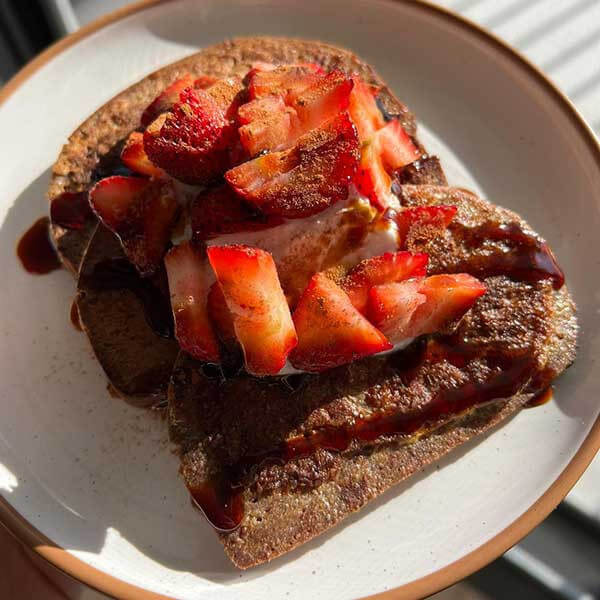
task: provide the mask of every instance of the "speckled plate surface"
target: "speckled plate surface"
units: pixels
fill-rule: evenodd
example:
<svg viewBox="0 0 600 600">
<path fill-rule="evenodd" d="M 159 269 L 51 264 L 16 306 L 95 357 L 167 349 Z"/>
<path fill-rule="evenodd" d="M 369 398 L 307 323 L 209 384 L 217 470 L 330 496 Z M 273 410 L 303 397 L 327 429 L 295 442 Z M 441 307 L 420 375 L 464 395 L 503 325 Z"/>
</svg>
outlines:
<svg viewBox="0 0 600 600">
<path fill-rule="evenodd" d="M 600 149 L 572 107 L 543 77 L 500 43 L 455 17 L 421 3 L 366 0 L 304 2 L 265 0 L 203 1 L 183 0 L 161 3 L 148 2 L 83 31 L 40 57 L 3 90 L 0 112 L 0 271 L 3 277 L 0 296 L 0 518 L 19 537 L 64 570 L 102 590 L 121 597 L 233 598 L 312 597 L 356 598 L 398 587 L 393 597 L 424 595 L 451 583 L 491 560 L 535 526 L 562 499 L 600 445 L 599 392 L 593 364 L 600 348 L 598 262 L 600 251 Z M 52 163 L 69 133 L 88 115 L 117 92 L 159 67 L 228 36 L 264 34 L 320 39 L 347 46 L 372 64 L 419 117 L 423 142 L 440 155 L 452 184 L 470 186 L 491 200 L 521 213 L 554 246 L 578 305 L 582 332 L 577 363 L 557 384 L 554 403 L 525 412 L 481 440 L 474 441 L 381 498 L 343 526 L 272 563 L 241 574 L 229 563 L 211 529 L 190 506 L 168 443 L 165 423 L 154 414 L 128 407 L 107 393 L 105 379 L 85 339 L 68 321 L 75 282 L 65 271 L 34 278 L 20 269 L 13 250 L 18 236 L 46 209 L 44 195 Z"/>
</svg>

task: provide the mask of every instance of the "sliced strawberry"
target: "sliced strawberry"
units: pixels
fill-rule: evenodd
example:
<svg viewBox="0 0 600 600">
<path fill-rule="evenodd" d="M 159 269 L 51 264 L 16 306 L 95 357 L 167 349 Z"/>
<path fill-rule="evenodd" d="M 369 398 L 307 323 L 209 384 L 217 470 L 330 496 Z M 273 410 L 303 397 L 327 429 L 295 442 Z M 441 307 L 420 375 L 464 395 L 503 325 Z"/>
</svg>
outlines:
<svg viewBox="0 0 600 600">
<path fill-rule="evenodd" d="M 419 288 L 419 293 L 424 294 L 427 300 L 415 313 L 412 319 L 408 338 L 438 331 L 450 322 L 463 316 L 476 300 L 486 292 L 486 286 L 476 278 L 468 274 L 454 274 L 452 275 L 437 275 L 425 278 Z"/>
<path fill-rule="evenodd" d="M 269 95 L 281 96 L 287 103 L 291 102 L 297 94 L 311 85 L 324 76 L 323 70 L 312 62 L 303 64 L 279 66 L 274 69 L 253 68 L 248 75 L 248 88 L 251 99 L 260 98 Z"/>
<path fill-rule="evenodd" d="M 195 79 L 193 83 L 193 87 L 197 89 L 204 89 L 208 88 L 218 81 L 218 78 L 208 75 L 201 75 Z"/>
<path fill-rule="evenodd" d="M 237 77 L 230 77 L 228 78 L 218 79 L 214 84 L 210 86 L 205 90 L 212 98 L 228 120 L 236 119 L 239 106 L 246 100 L 246 92 L 241 80 Z"/>
<path fill-rule="evenodd" d="M 407 332 L 412 318 L 415 312 L 427 299 L 424 294 L 418 293 L 421 283 L 420 279 L 400 282 L 382 284 L 371 288 L 368 295 L 368 319 L 387 336 L 391 343 L 396 343 L 408 337 Z"/>
<path fill-rule="evenodd" d="M 373 134 L 363 147 L 360 165 L 355 178 L 355 183 L 360 192 L 369 198 L 372 204 L 380 210 L 385 210 L 388 206 L 399 207 L 398 200 L 391 190 L 392 180 L 389 173 L 395 169 L 416 160 L 420 155 L 418 150 L 397 120 L 392 120 Z"/>
<path fill-rule="evenodd" d="M 297 127 L 297 116 L 292 108 L 287 107 L 280 96 L 267 96 L 250 101 L 238 109 L 239 121 L 244 124 L 238 129 L 241 142 L 250 155 L 254 156 L 265 150 L 278 150 L 286 146 L 295 139 Z"/>
<path fill-rule="evenodd" d="M 190 214 L 193 239 L 197 241 L 207 240 L 224 234 L 258 230 L 270 228 L 280 224 L 282 220 L 276 217 L 266 218 L 263 214 L 257 215 L 227 184 L 201 192 L 190 204 Z"/>
<path fill-rule="evenodd" d="M 175 335 L 182 349 L 198 360 L 214 363 L 220 362 L 219 345 L 208 314 L 207 303 L 211 274 L 206 256 L 190 242 L 185 242 L 177 246 L 173 247 L 165 257 L 165 262 L 171 298 L 171 303 L 175 324 Z"/>
<path fill-rule="evenodd" d="M 178 213 L 178 206 L 171 181 L 148 180 L 141 178 L 118 176 L 113 176 L 101 180 L 90 190 L 89 198 L 92 208 L 106 227 L 115 233 L 119 238 L 127 256 L 142 275 L 150 275 L 160 265 L 170 239 L 170 234 Z"/>
<path fill-rule="evenodd" d="M 360 162 L 354 180 L 356 187 L 360 193 L 367 197 L 373 206 L 379 210 L 383 210 L 389 206 L 399 208 L 399 202 L 396 197 L 392 194 L 391 189 L 392 181 L 384 166 L 382 159 L 380 146 L 377 137 L 373 137 L 370 141 L 363 145 L 362 149 Z"/>
<path fill-rule="evenodd" d="M 236 336 L 243 349 L 247 371 L 255 375 L 275 375 L 284 367 L 289 352 L 297 345 L 297 338 L 287 302 L 282 291 L 274 261 L 271 254 L 262 250 L 241 245 L 213 246 L 207 249 L 210 262 L 221 286 L 228 307 L 232 314 Z"/>
<path fill-rule="evenodd" d="M 291 354 L 290 359 L 294 367 L 311 372 L 320 372 L 388 349 L 392 347 L 384 335 L 371 324 L 357 311 L 344 291 L 322 273 L 317 273 L 312 279 L 300 299 L 294 313 L 293 318 L 298 336 L 298 346 Z"/>
<path fill-rule="evenodd" d="M 132 132 L 129 136 L 121 153 L 121 160 L 128 168 L 135 172 L 152 177 L 159 178 L 167 176 L 165 172 L 153 164 L 148 157 L 144 149 L 143 136 L 142 132 Z"/>
<path fill-rule="evenodd" d="M 353 79 L 354 84 L 349 99 L 349 113 L 357 129 L 360 142 L 366 142 L 373 136 L 376 131 L 380 129 L 385 125 L 385 121 L 381 112 L 376 102 L 376 97 L 378 89 L 363 82 L 360 78 L 355 76 Z"/>
<path fill-rule="evenodd" d="M 389 172 L 411 163 L 420 158 L 421 154 L 417 147 L 415 146 L 410 137 L 403 128 L 399 120 L 395 119 L 388 123 L 376 133 L 379 139 L 381 154 L 383 163 Z"/>
<path fill-rule="evenodd" d="M 324 77 L 319 79 L 313 84 L 296 95 L 290 105 L 295 109 L 303 132 L 304 133 L 335 117 L 339 113 L 348 110 L 350 94 L 353 86 L 353 81 L 340 71 L 332 71 Z"/>
<path fill-rule="evenodd" d="M 277 151 L 291 147 L 299 137 L 328 121 L 347 108 L 353 81 L 340 71 L 335 71 L 319 78 L 316 82 L 300 92 L 291 101 L 287 94 L 262 96 L 240 107 L 238 114 L 241 125 L 239 132 L 242 143 L 251 155 L 255 155 L 266 150 Z"/>
<path fill-rule="evenodd" d="M 218 332 L 219 336 L 223 342 L 228 348 L 232 348 L 237 343 L 233 318 L 231 313 L 228 307 L 220 283 L 216 282 L 211 287 L 208 296 L 208 313 Z"/>
<path fill-rule="evenodd" d="M 387 283 L 397 282 L 414 277 L 425 276 L 428 259 L 428 255 L 423 253 L 413 254 L 409 252 L 397 252 L 395 253 L 387 253 L 362 261 L 349 272 L 342 282 L 342 287 L 346 292 L 353 304 L 361 313 L 365 314 L 368 302 L 369 291 L 372 287 Z"/>
<path fill-rule="evenodd" d="M 238 79 L 221 80 L 206 90 L 186 88 L 180 95 L 180 100 L 166 115 L 162 115 L 147 128 L 144 134 L 144 148 L 150 159 L 155 165 L 164 169 L 170 175 L 189 184 L 205 184 L 218 177 L 235 162 L 231 151 L 236 149 L 238 138 L 236 128 L 232 120 L 237 112 L 238 99 L 241 88 Z"/>
<path fill-rule="evenodd" d="M 463 316 L 479 297 L 485 293 L 487 287 L 477 279 L 467 274 L 430 276 L 417 283 L 410 281 L 375 286 L 370 292 L 369 303 L 369 315 L 373 322 L 382 326 L 386 331 L 391 341 L 396 342 L 408 338 L 413 338 L 424 334 L 438 332 L 450 323 Z M 415 310 L 407 317 L 414 305 Z"/>
<path fill-rule="evenodd" d="M 193 75 L 186 74 L 182 77 L 177 79 L 161 92 L 145 110 L 142 115 L 141 120 L 142 127 L 146 127 L 161 114 L 169 110 L 179 99 L 180 94 L 185 88 L 193 87 L 194 83 Z"/>
<path fill-rule="evenodd" d="M 320 212 L 332 204 L 347 197 L 349 181 L 356 169 L 358 158 L 358 142 L 355 130 L 347 114 L 343 113 L 322 127 L 300 138 L 296 146 L 289 150 L 267 154 L 242 164 L 226 173 L 225 178 L 238 193 L 264 213 L 291 218 L 303 217 Z"/>
<path fill-rule="evenodd" d="M 441 231 L 447 228 L 457 213 L 457 207 L 453 205 L 438 205 L 434 206 L 424 206 L 403 208 L 397 211 L 389 211 L 390 216 L 395 220 L 397 225 L 401 244 L 405 244 L 410 232 L 414 228 L 435 228 Z"/>
</svg>

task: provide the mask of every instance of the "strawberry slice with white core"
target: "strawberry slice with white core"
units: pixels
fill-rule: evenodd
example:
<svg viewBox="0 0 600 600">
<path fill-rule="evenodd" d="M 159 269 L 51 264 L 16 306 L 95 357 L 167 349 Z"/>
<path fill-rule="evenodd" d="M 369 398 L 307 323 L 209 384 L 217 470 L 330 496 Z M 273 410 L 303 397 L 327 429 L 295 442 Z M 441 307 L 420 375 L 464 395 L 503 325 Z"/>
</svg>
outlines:
<svg viewBox="0 0 600 600">
<path fill-rule="evenodd" d="M 137 173 L 151 177 L 162 178 L 166 177 L 164 170 L 154 165 L 148 157 L 144 149 L 143 136 L 142 132 L 132 132 L 129 136 L 121 153 L 121 160 L 128 168 Z"/>
<path fill-rule="evenodd" d="M 104 225 L 117 235 L 129 260 L 134 264 L 142 275 L 150 275 L 160 266 L 170 239 L 171 232 L 178 213 L 178 205 L 173 186 L 170 181 L 121 176 L 112 176 L 99 181 L 89 192 L 90 205 Z"/>
<path fill-rule="evenodd" d="M 296 146 L 290 150 L 270 153 L 239 165 L 225 174 L 225 178 L 235 191 L 265 214 L 276 215 L 289 218 L 303 217 L 320 212 L 336 202 L 347 197 L 349 182 L 357 167 L 359 150 L 356 132 L 346 112 L 342 113 L 330 122 L 300 138 Z"/>
<path fill-rule="evenodd" d="M 298 303 L 293 316 L 298 336 L 298 345 L 289 358 L 295 368 L 311 372 L 320 372 L 392 348 L 385 336 L 370 323 L 353 305 L 346 293 L 337 285 L 322 273 L 318 273 L 313 277 Z"/>
<path fill-rule="evenodd" d="M 388 253 L 365 260 L 360 263 L 349 272 L 342 282 L 342 286 L 353 304 L 361 313 L 366 314 L 370 289 L 374 286 L 389 283 L 402 281 L 411 278 L 425 276 L 428 259 L 428 255 L 423 253 L 414 254 L 403 251 L 394 253 Z"/>
<path fill-rule="evenodd" d="M 243 350 L 247 372 L 258 376 L 275 375 L 282 369 L 286 362 L 288 355 L 298 342 L 287 301 L 282 290 L 273 258 L 268 252 L 242 245 L 231 246 L 213 246 L 207 249 L 210 262 L 216 275 L 232 317 L 236 336 Z"/>
<path fill-rule="evenodd" d="M 409 164 L 420 158 L 421 154 L 420 152 L 402 126 L 399 120 L 395 119 L 390 121 L 375 134 L 379 139 L 382 161 L 388 171 L 391 171 Z"/>
<path fill-rule="evenodd" d="M 399 209 L 399 202 L 396 196 L 392 193 L 391 189 L 392 181 L 384 166 L 382 159 L 380 145 L 376 136 L 362 146 L 361 159 L 354 180 L 356 187 L 360 193 L 367 197 L 372 205 L 378 210 L 384 210 L 388 205 Z"/>
<path fill-rule="evenodd" d="M 392 180 L 389 173 L 395 169 L 410 163 L 419 158 L 420 153 L 398 120 L 392 120 L 376 132 L 363 146 L 361 160 L 355 179 L 355 183 L 360 192 L 367 197 L 377 209 L 384 210 L 389 206 L 399 208 L 398 198 L 391 192 Z"/>
<path fill-rule="evenodd" d="M 186 352 L 198 360 L 214 363 L 220 363 L 220 355 L 218 342 L 208 315 L 207 304 L 207 298 L 210 284 L 213 279 L 207 259 L 204 253 L 188 241 L 172 248 L 165 257 L 165 265 L 167 273 L 173 314 L 175 323 L 175 335 L 181 348 Z"/>
<path fill-rule="evenodd" d="M 332 71 L 298 94 L 291 103 L 298 117 L 302 134 L 333 118 L 338 114 L 348 109 L 350 95 L 354 82 L 341 71 Z"/>
<path fill-rule="evenodd" d="M 389 211 L 390 217 L 394 219 L 397 225 L 401 244 L 405 245 L 407 239 L 412 229 L 417 228 L 420 230 L 424 228 L 431 229 L 435 229 L 441 231 L 447 228 L 454 218 L 457 212 L 457 207 L 453 205 L 436 205 L 434 206 L 425 206 L 402 208 L 397 211 Z"/>
<path fill-rule="evenodd" d="M 398 283 L 389 283 L 376 286 L 370 289 L 368 296 L 368 319 L 387 336 L 391 343 L 397 343 L 407 338 L 406 332 L 408 331 L 411 320 L 417 308 L 426 302 L 427 297 L 419 292 L 421 280 L 411 280 Z"/>
<path fill-rule="evenodd" d="M 324 76 L 323 70 L 317 65 L 313 63 L 294 64 L 271 68 L 263 68 L 259 66 L 252 69 L 247 76 L 249 94 L 251 99 L 259 98 L 270 95 L 282 96 L 286 104 L 290 102 L 303 90 L 307 88 Z"/>
<path fill-rule="evenodd" d="M 142 127 L 146 127 L 161 114 L 169 110 L 175 103 L 179 101 L 180 94 L 183 90 L 194 86 L 194 78 L 191 74 L 187 74 L 177 79 L 161 92 L 145 110 L 142 115 L 141 120 Z"/>
<path fill-rule="evenodd" d="M 440 330 L 449 323 L 460 318 L 469 310 L 476 300 L 486 292 L 486 286 L 476 278 L 468 274 L 445 274 L 426 277 L 419 287 L 419 293 L 426 295 L 426 301 L 413 315 L 407 337 L 413 337 L 427 333 L 432 333 Z"/>
<path fill-rule="evenodd" d="M 291 147 L 299 137 L 328 121 L 347 109 L 353 81 L 340 71 L 333 71 L 300 92 L 291 101 L 288 94 L 262 96 L 240 107 L 238 117 L 242 125 L 239 130 L 241 142 L 251 155 L 255 155 L 266 150 L 277 151 Z"/>
<path fill-rule="evenodd" d="M 293 108 L 287 107 L 280 96 L 266 96 L 251 101 L 241 106 L 238 111 L 238 117 L 242 125 L 239 129 L 240 142 L 252 157 L 266 150 L 279 150 L 294 142 L 296 135 L 297 123 L 297 116 Z"/>
<path fill-rule="evenodd" d="M 360 142 L 366 142 L 380 129 L 385 125 L 385 121 L 381 112 L 376 102 L 376 96 L 379 90 L 375 87 L 365 83 L 358 76 L 353 77 L 354 84 L 349 99 L 349 113 L 357 129 Z"/>
<path fill-rule="evenodd" d="M 419 281 L 417 286 L 413 281 L 388 284 L 373 287 L 370 292 L 368 313 L 373 322 L 385 328 L 391 341 L 396 342 L 402 340 L 440 331 L 451 323 L 462 317 L 486 290 L 485 285 L 477 279 L 467 274 L 447 274 L 428 277 Z M 407 322 L 406 315 L 414 304 L 418 304 Z"/>
</svg>

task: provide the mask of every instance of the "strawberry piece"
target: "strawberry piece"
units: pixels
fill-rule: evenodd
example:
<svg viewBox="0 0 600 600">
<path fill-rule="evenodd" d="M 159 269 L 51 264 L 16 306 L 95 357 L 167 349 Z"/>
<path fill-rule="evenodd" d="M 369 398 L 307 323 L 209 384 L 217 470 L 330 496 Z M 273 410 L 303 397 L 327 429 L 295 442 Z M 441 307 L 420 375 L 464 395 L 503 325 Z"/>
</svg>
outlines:
<svg viewBox="0 0 600 600">
<path fill-rule="evenodd" d="M 346 111 L 349 105 L 350 94 L 353 87 L 353 81 L 340 71 L 332 71 L 324 77 L 319 79 L 313 84 L 298 94 L 291 103 L 298 117 L 301 126 L 302 134 L 333 118 L 339 113 Z"/>
<path fill-rule="evenodd" d="M 236 336 L 242 347 L 245 359 L 246 369 L 249 373 L 260 376 L 277 374 L 284 366 L 288 355 L 298 342 L 289 308 L 280 284 L 275 264 L 271 255 L 263 250 L 241 245 L 230 246 L 213 246 L 207 249 L 210 262 L 214 270 L 232 316 Z"/>
<path fill-rule="evenodd" d="M 428 255 L 423 253 L 413 254 L 409 252 L 397 252 L 395 253 L 388 253 L 364 260 L 353 268 L 343 280 L 342 287 L 346 292 L 353 304 L 361 313 L 365 314 L 368 305 L 369 291 L 373 286 L 400 281 L 415 277 L 425 276 L 428 259 Z"/>
<path fill-rule="evenodd" d="M 240 87 L 239 81 L 231 79 L 219 81 L 207 90 L 186 88 L 180 95 L 180 102 L 174 105 L 170 112 L 160 116 L 144 132 L 144 147 L 149 158 L 155 165 L 164 169 L 170 175 L 189 184 L 204 184 L 218 177 L 235 162 L 232 152 L 236 145 L 238 138 L 236 129 L 231 120 L 237 112 Z"/>
<path fill-rule="evenodd" d="M 177 79 L 161 92 L 145 110 L 141 117 L 141 124 L 145 128 L 161 114 L 169 110 L 178 100 L 182 91 L 194 85 L 194 78 L 191 74 L 186 74 L 182 77 Z"/>
<path fill-rule="evenodd" d="M 401 244 L 405 245 L 407 239 L 410 233 L 413 228 L 435 228 L 441 231 L 447 228 L 457 213 L 457 207 L 453 205 L 437 205 L 433 206 L 423 206 L 404 208 L 398 211 L 389 211 L 390 216 L 396 221 Z"/>
<path fill-rule="evenodd" d="M 218 342 L 208 315 L 207 304 L 207 299 L 211 274 L 206 256 L 190 242 L 185 242 L 172 248 L 165 257 L 165 262 L 171 298 L 171 303 L 175 324 L 175 335 L 181 348 L 186 352 L 198 360 L 214 363 L 220 363 L 220 355 Z"/>
<path fill-rule="evenodd" d="M 340 71 L 335 71 L 318 79 L 314 84 L 303 90 L 295 97 L 290 106 L 286 106 L 283 95 L 268 95 L 255 99 L 240 107 L 238 114 L 242 126 L 239 130 L 241 142 L 251 155 L 255 155 L 266 150 L 271 151 L 283 150 L 292 146 L 299 137 L 333 118 L 347 108 L 353 81 Z"/>
<path fill-rule="evenodd" d="M 363 146 L 359 165 L 354 180 L 355 185 L 358 191 L 369 199 L 370 203 L 379 210 L 385 210 L 388 206 L 399 207 L 399 201 L 391 192 L 392 181 L 383 164 L 378 138 L 374 137 Z"/>
<path fill-rule="evenodd" d="M 128 168 L 137 173 L 148 176 L 160 178 L 166 176 L 165 172 L 153 164 L 148 157 L 144 149 L 143 136 L 142 132 L 132 132 L 129 136 L 121 153 L 121 160 Z"/>
<path fill-rule="evenodd" d="M 317 273 L 312 279 L 300 299 L 293 315 L 294 322 L 298 336 L 298 345 L 289 357 L 294 367 L 311 372 L 320 372 L 388 349 L 392 347 L 383 334 L 379 331 L 357 311 L 344 291 L 322 273 Z"/>
<path fill-rule="evenodd" d="M 242 164 L 226 173 L 225 178 L 235 191 L 266 214 L 277 215 L 289 218 L 303 217 L 320 212 L 332 204 L 347 197 L 349 181 L 354 174 L 358 160 L 358 142 L 355 130 L 347 114 L 342 113 L 319 129 L 313 131 L 299 139 L 297 145 L 289 150 L 267 154 Z"/>
<path fill-rule="evenodd" d="M 142 275 L 151 275 L 160 265 L 170 239 L 170 234 L 178 213 L 178 206 L 171 181 L 148 180 L 141 178 L 118 176 L 113 176 L 101 180 L 90 190 L 89 199 L 92 208 L 104 225 L 116 234 L 120 240 L 126 255 Z"/>
<path fill-rule="evenodd" d="M 269 95 L 281 96 L 287 104 L 294 100 L 297 94 L 311 85 L 324 76 L 323 70 L 313 63 L 303 63 L 303 64 L 279 66 L 273 69 L 253 68 L 247 76 L 250 99 L 260 98 Z"/>
<path fill-rule="evenodd" d="M 275 217 L 267 218 L 263 215 L 258 215 L 236 194 L 226 185 L 201 192 L 190 204 L 190 214 L 193 239 L 197 241 L 207 240 L 224 234 L 265 229 L 273 227 L 281 223 L 281 219 Z"/>
<path fill-rule="evenodd" d="M 236 337 L 234 323 L 232 315 L 228 307 L 220 283 L 216 282 L 211 287 L 208 296 L 208 313 L 218 332 L 219 336 L 225 345 L 229 348 L 233 348 L 237 342 Z"/>
<path fill-rule="evenodd" d="M 357 129 L 360 142 L 366 142 L 374 135 L 376 131 L 384 127 L 385 121 L 381 112 L 376 102 L 376 96 L 379 88 L 364 83 L 360 78 L 355 76 L 353 79 L 353 86 L 349 101 L 349 113 Z"/>
<path fill-rule="evenodd" d="M 251 156 L 255 156 L 265 150 L 278 150 L 285 147 L 296 138 L 297 118 L 293 109 L 287 107 L 280 96 L 266 96 L 251 101 L 239 108 L 238 113 L 239 121 L 244 124 L 238 129 L 241 143 Z"/>
<path fill-rule="evenodd" d="M 201 75 L 195 79 L 193 83 L 193 87 L 197 89 L 204 89 L 208 88 L 217 82 L 218 80 L 216 77 L 208 75 Z"/>
<path fill-rule="evenodd" d="M 444 325 L 463 316 L 469 310 L 476 300 L 486 292 L 486 286 L 476 278 L 468 274 L 454 274 L 452 275 L 437 275 L 426 278 L 419 287 L 419 293 L 426 295 L 426 301 L 415 313 L 411 321 L 408 337 L 413 337 L 427 333 L 431 333 L 441 330 Z"/>
<path fill-rule="evenodd" d="M 368 294 L 368 319 L 387 336 L 391 343 L 395 343 L 407 338 L 406 333 L 414 313 L 427 299 L 424 294 L 418 293 L 422 281 L 416 280 L 382 284 L 371 288 Z"/>
<path fill-rule="evenodd" d="M 369 198 L 372 204 L 380 210 L 384 210 L 389 206 L 399 206 L 398 200 L 391 190 L 392 180 L 389 174 L 393 170 L 416 160 L 420 155 L 418 150 L 404 130 L 398 120 L 392 120 L 382 128 L 375 132 L 363 148 L 360 165 L 355 179 L 355 183 L 360 192 Z"/>
<path fill-rule="evenodd" d="M 216 82 L 205 90 L 210 95 L 224 115 L 227 120 L 235 120 L 237 116 L 237 112 L 239 107 L 245 99 L 246 93 L 243 85 L 240 79 L 236 77 L 231 77 L 216 80 Z"/>
<path fill-rule="evenodd" d="M 437 275 L 426 278 L 417 283 L 410 281 L 376 286 L 370 290 L 369 305 L 369 315 L 373 322 L 382 326 L 386 331 L 391 341 L 397 341 L 439 331 L 453 321 L 462 317 L 486 290 L 485 285 L 475 278 L 467 274 L 455 274 L 453 275 Z M 407 319 L 408 312 L 415 306 L 414 310 Z"/>
<path fill-rule="evenodd" d="M 417 147 L 415 146 L 410 137 L 403 128 L 399 120 L 395 119 L 388 123 L 376 133 L 379 140 L 381 155 L 383 163 L 389 172 L 409 164 L 420 158 L 421 154 Z"/>
</svg>

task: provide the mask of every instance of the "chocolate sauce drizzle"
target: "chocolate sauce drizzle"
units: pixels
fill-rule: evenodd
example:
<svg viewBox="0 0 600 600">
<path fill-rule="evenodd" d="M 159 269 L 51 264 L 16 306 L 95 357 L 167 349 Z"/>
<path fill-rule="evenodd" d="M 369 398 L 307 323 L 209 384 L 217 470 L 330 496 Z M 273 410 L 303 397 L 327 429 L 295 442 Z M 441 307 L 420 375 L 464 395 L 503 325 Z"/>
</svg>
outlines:
<svg viewBox="0 0 600 600">
<path fill-rule="evenodd" d="M 46 274 L 58 269 L 62 266 L 59 258 L 49 236 L 49 217 L 41 217 L 23 234 L 18 243 L 16 251 L 18 257 L 23 267 L 28 273 L 37 274 Z"/>
<path fill-rule="evenodd" d="M 554 289 L 559 289 L 564 285 L 565 279 L 564 274 L 557 262 L 548 244 L 537 237 L 525 232 L 518 223 L 511 222 L 506 224 L 499 224 L 487 223 L 481 226 L 473 228 L 465 228 L 465 236 L 474 245 L 478 245 L 487 240 L 506 242 L 511 248 L 503 253 L 494 253 L 485 257 L 479 257 L 469 264 L 469 272 L 474 275 L 485 277 L 500 275 L 505 275 L 514 280 L 532 283 L 546 279 L 552 279 Z"/>
</svg>

